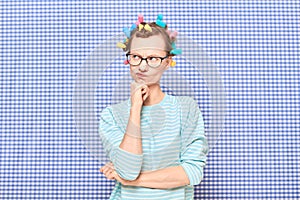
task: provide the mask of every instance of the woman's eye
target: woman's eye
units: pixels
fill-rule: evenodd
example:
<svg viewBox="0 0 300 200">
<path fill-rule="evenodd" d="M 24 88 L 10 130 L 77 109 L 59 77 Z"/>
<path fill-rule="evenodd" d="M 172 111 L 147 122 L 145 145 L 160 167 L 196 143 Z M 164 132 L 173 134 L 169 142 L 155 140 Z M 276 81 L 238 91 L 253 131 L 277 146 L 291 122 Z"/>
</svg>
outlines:
<svg viewBox="0 0 300 200">
<path fill-rule="evenodd" d="M 140 57 L 136 55 L 133 55 L 132 58 L 135 59 L 140 59 Z"/>
<path fill-rule="evenodd" d="M 157 61 L 159 59 L 156 57 L 149 57 L 149 60 L 152 61 Z"/>
</svg>

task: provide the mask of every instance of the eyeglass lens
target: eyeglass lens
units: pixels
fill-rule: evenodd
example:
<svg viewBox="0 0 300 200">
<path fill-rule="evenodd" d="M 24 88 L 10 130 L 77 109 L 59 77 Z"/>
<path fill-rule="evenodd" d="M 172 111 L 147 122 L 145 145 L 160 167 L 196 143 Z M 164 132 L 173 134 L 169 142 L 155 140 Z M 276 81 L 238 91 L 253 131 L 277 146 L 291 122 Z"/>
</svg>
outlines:
<svg viewBox="0 0 300 200">
<path fill-rule="evenodd" d="M 130 53 L 127 57 L 128 60 L 131 65 L 138 65 L 143 61 L 141 60 L 146 60 L 147 64 L 151 67 L 157 67 L 161 64 L 162 60 L 166 58 L 165 56 L 164 58 L 158 57 L 154 57 L 150 56 L 152 57 L 143 58 L 137 55 L 131 54 Z"/>
</svg>

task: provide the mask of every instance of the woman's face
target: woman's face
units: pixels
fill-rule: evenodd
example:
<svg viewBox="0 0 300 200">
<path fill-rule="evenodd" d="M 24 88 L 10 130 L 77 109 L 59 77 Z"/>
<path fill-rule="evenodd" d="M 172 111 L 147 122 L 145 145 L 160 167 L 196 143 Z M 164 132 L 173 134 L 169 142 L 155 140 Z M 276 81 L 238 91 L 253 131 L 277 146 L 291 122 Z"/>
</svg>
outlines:
<svg viewBox="0 0 300 200">
<path fill-rule="evenodd" d="M 165 42 L 160 35 L 156 35 L 146 38 L 134 37 L 132 40 L 130 54 L 142 57 L 142 58 L 153 57 L 162 57 L 162 58 L 167 56 L 167 51 L 165 51 Z M 168 69 L 170 65 L 170 57 L 166 57 L 168 58 L 162 60 L 161 64 L 155 68 L 151 67 L 147 64 L 146 60 L 142 60 L 140 64 L 136 66 L 130 65 L 130 72 L 132 77 L 136 82 L 140 83 L 144 83 L 148 85 L 159 83 L 161 77 L 164 71 Z"/>
</svg>

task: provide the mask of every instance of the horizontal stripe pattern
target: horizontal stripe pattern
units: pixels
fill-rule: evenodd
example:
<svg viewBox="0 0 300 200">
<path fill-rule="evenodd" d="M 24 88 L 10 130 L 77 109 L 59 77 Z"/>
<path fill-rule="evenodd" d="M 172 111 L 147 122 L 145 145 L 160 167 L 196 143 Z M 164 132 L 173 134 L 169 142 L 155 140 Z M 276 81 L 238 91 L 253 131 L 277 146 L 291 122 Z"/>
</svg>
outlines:
<svg viewBox="0 0 300 200">
<path fill-rule="evenodd" d="M 204 125 L 202 116 L 197 104 L 191 97 L 183 96 L 173 96 L 166 94 L 160 103 L 150 106 L 143 106 L 141 113 L 141 124 L 143 155 L 138 155 L 127 152 L 118 147 L 121 142 L 126 129 L 130 111 L 131 103 L 130 99 L 106 108 L 102 112 L 99 127 L 99 131 L 105 151 L 110 159 L 118 170 L 119 175 L 127 179 L 133 179 L 140 173 L 156 170 L 172 166 L 182 165 L 190 181 L 190 185 L 169 189 L 157 189 L 141 187 L 124 186 L 117 182 L 111 195 L 110 199 L 132 199 L 136 200 L 141 199 L 157 200 L 162 198 L 175 199 L 193 199 L 194 193 L 194 186 L 201 182 L 203 175 L 203 168 L 206 162 L 206 155 L 208 151 L 208 146 L 204 132 Z"/>
<path fill-rule="evenodd" d="M 105 109 L 102 113 L 100 122 L 99 131 L 100 136 L 102 140 L 103 146 L 109 158 L 112 162 L 118 174 L 123 178 L 127 180 L 134 180 L 139 175 L 142 163 L 143 156 L 135 154 L 122 150 L 119 146 L 122 140 L 124 132 L 120 129 L 118 125 L 114 119 L 112 114 L 109 109 Z"/>
</svg>

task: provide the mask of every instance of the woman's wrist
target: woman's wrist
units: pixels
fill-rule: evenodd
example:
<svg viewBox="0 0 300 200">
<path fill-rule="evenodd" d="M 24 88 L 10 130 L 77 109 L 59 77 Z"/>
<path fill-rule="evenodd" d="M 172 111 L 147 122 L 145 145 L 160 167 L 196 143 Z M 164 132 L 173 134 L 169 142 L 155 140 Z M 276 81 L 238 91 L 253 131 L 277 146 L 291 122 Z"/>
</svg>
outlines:
<svg viewBox="0 0 300 200">
<path fill-rule="evenodd" d="M 140 114 L 142 107 L 142 105 L 139 105 L 133 104 L 130 109 L 130 112 L 133 113 L 139 113 Z"/>
<path fill-rule="evenodd" d="M 136 179 L 131 181 L 125 180 L 123 178 L 122 183 L 122 184 L 128 186 L 137 186 L 135 187 L 140 186 L 139 183 L 139 178 Z"/>
</svg>

